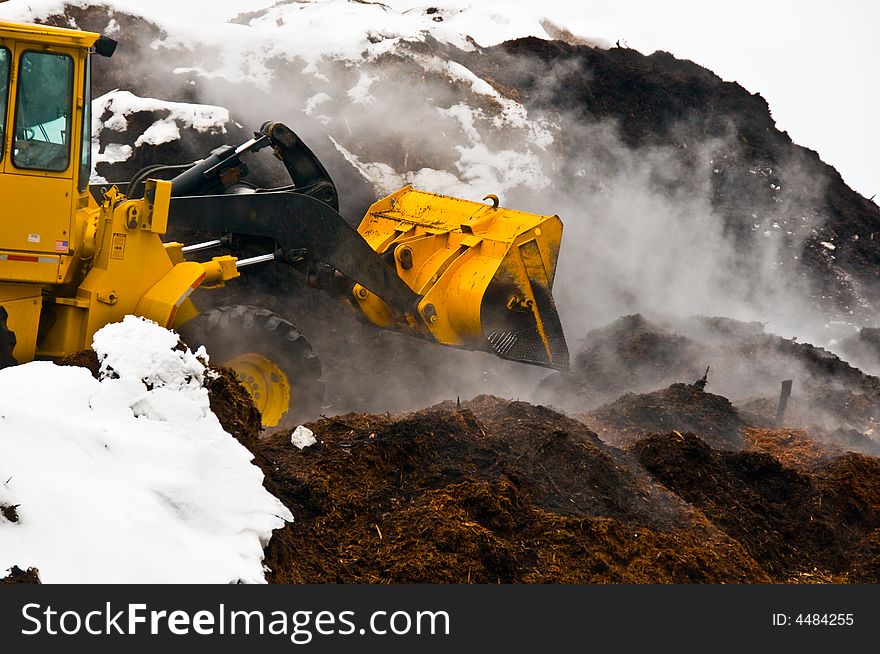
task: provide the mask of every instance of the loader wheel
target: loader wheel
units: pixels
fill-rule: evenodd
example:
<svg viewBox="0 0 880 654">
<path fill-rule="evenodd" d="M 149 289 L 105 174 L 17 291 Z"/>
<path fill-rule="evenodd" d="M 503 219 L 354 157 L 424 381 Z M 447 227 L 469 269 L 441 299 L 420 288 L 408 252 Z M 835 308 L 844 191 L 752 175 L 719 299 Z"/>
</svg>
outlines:
<svg viewBox="0 0 880 654">
<path fill-rule="evenodd" d="M 204 344 L 212 363 L 230 368 L 249 392 L 261 414 L 264 427 L 293 424 L 299 420 L 317 417 L 323 397 L 323 386 L 320 363 L 310 345 L 293 324 L 267 309 L 243 305 L 234 305 L 207 311 L 185 325 L 179 331 L 185 342 L 193 349 Z"/>
<path fill-rule="evenodd" d="M 4 307 L 0 306 L 0 369 L 12 366 L 17 365 L 17 361 L 13 356 L 13 351 L 16 345 L 17 340 L 14 333 L 8 329 L 7 324 L 8 313 Z"/>
</svg>

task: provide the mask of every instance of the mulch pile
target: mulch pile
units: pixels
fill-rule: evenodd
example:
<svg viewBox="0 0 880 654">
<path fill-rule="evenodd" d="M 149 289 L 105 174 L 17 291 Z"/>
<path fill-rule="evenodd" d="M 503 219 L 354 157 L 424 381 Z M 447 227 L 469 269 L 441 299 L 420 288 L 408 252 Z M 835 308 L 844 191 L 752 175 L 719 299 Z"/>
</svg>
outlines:
<svg viewBox="0 0 880 654">
<path fill-rule="evenodd" d="M 880 577 L 880 460 L 806 446 L 807 435 L 743 428 L 742 443 L 785 454 L 790 466 L 765 451 L 720 451 L 692 434 L 671 432 L 646 436 L 624 451 L 605 444 L 583 424 L 543 407 L 482 396 L 460 406 L 450 401 L 422 411 L 398 416 L 351 414 L 310 423 L 319 443 L 301 451 L 289 443 L 289 432 L 278 431 L 259 441 L 255 461 L 265 470 L 267 486 L 294 512 L 295 522 L 276 532 L 265 553 L 270 581 L 304 583 L 501 583 L 836 582 L 873 582 Z"/>
<path fill-rule="evenodd" d="M 452 402 L 401 416 L 352 414 L 311 423 L 319 443 L 302 451 L 289 444 L 289 432 L 275 432 L 259 442 L 256 460 L 267 475 L 266 485 L 293 511 L 296 521 L 276 533 L 265 552 L 270 581 L 305 583 L 498 583 L 836 582 L 876 582 L 880 577 L 880 460 L 814 444 L 804 432 L 741 428 L 742 444 L 755 449 L 736 452 L 718 450 L 693 434 L 674 432 L 653 434 L 634 442 L 626 451 L 606 445 L 582 424 L 543 407 L 482 396 L 457 408 Z"/>
<path fill-rule="evenodd" d="M 693 434 L 653 434 L 635 444 L 629 449 L 654 477 L 683 499 L 702 511 L 711 522 L 740 543 L 775 581 L 800 580 L 802 575 L 819 572 L 823 578 L 875 583 L 880 577 L 877 560 L 880 524 L 880 460 L 851 452 L 820 466 L 812 473 L 785 466 L 779 460 L 764 452 L 718 452 Z"/>
<path fill-rule="evenodd" d="M 13 566 L 8 572 L 7 576 L 0 578 L 0 585 L 23 584 L 40 584 L 39 571 L 35 568 L 30 568 L 25 571 L 17 566 Z"/>
<path fill-rule="evenodd" d="M 619 447 L 626 447 L 650 433 L 672 431 L 696 433 L 717 449 L 738 450 L 745 445 L 740 429 L 746 425 L 728 399 L 706 392 L 692 384 L 677 383 L 656 392 L 645 394 L 627 393 L 615 401 L 578 417 L 595 431 L 603 440 Z"/>
<path fill-rule="evenodd" d="M 836 305 L 842 317 L 875 325 L 880 294 L 876 271 L 880 261 L 880 241 L 874 237 L 880 220 L 880 206 L 849 188 L 835 168 L 824 163 L 816 152 L 793 143 L 789 135 L 778 129 L 765 99 L 734 82 L 728 82 L 698 64 L 661 51 L 646 55 L 625 46 L 607 49 L 528 37 L 462 53 L 448 48 L 446 54 L 524 105 L 531 116 L 543 114 L 561 123 L 565 152 L 594 153 L 594 160 L 601 160 L 601 147 L 590 141 L 594 134 L 581 126 L 602 122 L 613 125 L 618 137 L 629 147 L 671 146 L 677 153 L 675 164 L 688 171 L 667 182 L 678 189 L 693 182 L 695 195 L 707 193 L 698 185 L 709 178 L 712 209 L 723 218 L 725 232 L 741 241 L 740 255 L 746 266 L 756 262 L 748 245 L 764 229 L 776 230 L 775 224 L 789 233 L 779 241 L 787 261 L 794 261 L 799 273 L 810 280 L 812 297 L 823 306 Z M 571 186 L 580 189 L 590 179 L 578 175 L 579 163 L 571 167 Z M 833 253 L 821 245 L 822 241 L 836 244 Z M 702 144 L 710 156 L 698 156 Z"/>
<path fill-rule="evenodd" d="M 398 416 L 351 414 L 310 423 L 319 443 L 301 451 L 289 443 L 290 432 L 278 431 L 259 442 L 254 461 L 264 469 L 267 487 L 293 511 L 296 521 L 276 533 L 265 552 L 270 581 L 306 583 L 366 582 L 377 583 L 706 582 L 767 581 L 767 575 L 745 552 L 743 547 L 706 521 L 704 517 L 656 483 L 630 454 L 604 444 L 581 423 L 542 407 L 482 396 L 457 408 L 451 401 L 420 412 Z"/>
<path fill-rule="evenodd" d="M 655 317 L 650 320 L 638 314 L 621 318 L 586 335 L 583 349 L 574 357 L 571 371 L 553 373 L 539 384 L 538 399 L 573 414 L 625 413 L 626 419 L 611 415 L 612 426 L 632 428 L 633 423 L 642 426 L 639 436 L 651 431 L 694 431 L 719 447 L 733 447 L 737 444 L 714 441 L 708 427 L 718 418 L 727 421 L 714 426 L 714 430 L 729 428 L 736 419 L 728 415 L 727 399 L 713 406 L 707 397 L 681 395 L 710 367 L 706 389 L 717 395 L 732 399 L 741 421 L 765 428 L 775 427 L 781 380 L 794 380 L 783 425 L 804 429 L 825 442 L 872 455 L 880 455 L 880 446 L 872 437 L 880 417 L 880 379 L 859 370 L 827 350 L 765 332 L 762 324 L 699 316 L 688 318 Z M 684 411 L 701 422 L 692 426 L 686 419 L 674 419 L 679 404 L 685 404 Z M 605 438 L 607 424 L 586 421 Z M 629 397 L 623 393 L 645 395 L 649 397 Z"/>
<path fill-rule="evenodd" d="M 547 582 L 666 582 L 748 580 L 764 576 L 737 544 L 714 529 L 677 499 L 662 490 L 624 453 L 604 445 L 580 423 L 540 407 L 482 397 L 456 411 L 454 406 L 435 408 L 395 418 L 352 414 L 312 424 L 319 444 L 301 452 L 290 446 L 286 432 L 273 435 L 259 450 L 271 464 L 279 496 L 292 510 L 297 520 L 276 536 L 266 552 L 273 582 L 442 582 L 446 583 Z"/>
<path fill-rule="evenodd" d="M 604 414 L 634 427 L 626 451 L 607 445 L 582 423 L 543 407 L 483 395 L 459 406 L 449 401 L 423 411 L 398 416 L 351 414 L 310 423 L 319 443 L 302 451 L 289 444 L 289 432 L 278 431 L 259 441 L 255 460 L 266 472 L 266 484 L 295 514 L 295 522 L 276 532 L 265 553 L 270 581 L 304 583 L 490 583 L 721 582 L 874 583 L 880 580 L 880 459 L 820 444 L 803 431 L 748 427 L 726 399 L 680 383 L 648 397 L 666 408 L 641 404 L 637 396 L 625 396 Z M 692 433 L 669 430 L 634 440 L 659 415 L 669 415 L 705 432 L 717 448 Z M 621 409 L 629 405 L 638 409 L 627 416 Z M 743 451 L 728 451 L 734 440 Z"/>
</svg>

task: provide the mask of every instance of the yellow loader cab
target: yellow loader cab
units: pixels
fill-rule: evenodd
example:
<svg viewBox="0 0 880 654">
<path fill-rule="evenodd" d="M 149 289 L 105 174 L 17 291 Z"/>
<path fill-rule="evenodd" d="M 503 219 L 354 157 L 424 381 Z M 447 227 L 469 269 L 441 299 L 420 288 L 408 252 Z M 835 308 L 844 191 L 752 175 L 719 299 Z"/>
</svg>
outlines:
<svg viewBox="0 0 880 654">
<path fill-rule="evenodd" d="M 105 54 L 112 54 L 113 42 L 91 33 L 48 27 L 0 22 L 0 197 L 2 201 L 0 231 L 0 321 L 5 320 L 5 341 L 14 333 L 15 343 L 11 354 L 19 363 L 36 357 L 45 290 L 51 287 L 65 309 L 52 312 L 53 322 L 62 326 L 44 345 L 47 354 L 61 355 L 74 350 L 86 340 L 86 312 L 75 308 L 88 300 L 78 300 L 74 285 L 82 278 L 83 262 L 91 259 L 96 249 L 94 228 L 99 207 L 91 199 L 88 188 L 90 169 L 90 101 L 89 56 L 96 49 Z"/>
<path fill-rule="evenodd" d="M 204 274 L 204 270 L 175 270 L 174 280 L 165 280 L 175 267 L 159 237 L 166 230 L 169 182 L 151 183 L 149 199 L 129 200 L 111 188 L 101 206 L 93 199 L 88 185 L 91 168 L 90 54 L 111 55 L 116 43 L 93 33 L 51 27 L 0 23 L 0 82 L 4 83 L 0 130 L 3 134 L 0 182 L 3 218 L 0 222 L 0 303 L 3 307 L 6 333 L 16 337 L 12 355 L 16 362 L 64 356 L 88 346 L 95 330 L 128 314 L 140 314 L 172 327 L 181 310 L 195 312 L 180 297 L 170 299 L 167 294 L 182 291 Z"/>
<path fill-rule="evenodd" d="M 553 368 L 568 367 L 568 351 L 551 293 L 562 230 L 560 218 L 503 209 L 493 195 L 489 205 L 405 188 L 373 204 L 356 231 L 338 214 L 338 191 L 320 161 L 293 131 L 281 123 L 268 122 L 238 147 L 222 146 L 197 163 L 149 165 L 125 184 L 90 190 L 90 56 L 111 56 L 117 43 L 96 33 L 0 21 L 0 367 L 39 359 L 56 359 L 89 347 L 96 330 L 131 313 L 179 331 L 192 348 L 204 343 L 214 362 L 229 366 L 251 394 L 267 426 L 317 415 L 323 393 L 320 363 L 303 335 L 285 318 L 259 306 L 222 306 L 199 314 L 190 296 L 199 288 L 221 286 L 250 265 L 287 264 L 304 275 L 309 286 L 329 292 L 369 322 L 449 346 L 488 351 L 500 357 Z M 246 155 L 269 147 L 291 175 L 290 185 L 260 189 L 239 179 Z M 162 240 L 170 224 L 204 236 L 205 241 L 188 245 Z"/>
<path fill-rule="evenodd" d="M 128 314 L 142 315 L 170 328 L 197 314 L 187 297 L 200 282 L 219 282 L 236 275 L 235 266 L 224 261 L 210 265 L 173 261 L 160 237 L 166 231 L 170 181 L 149 182 L 144 199 L 128 199 L 111 187 L 99 206 L 88 189 L 91 166 L 91 120 L 90 55 L 112 56 L 116 42 L 94 33 L 51 27 L 0 22 L 0 167 L 0 195 L 2 202 L 0 225 L 0 366 L 44 358 L 58 358 L 88 347 L 95 330 Z"/>
</svg>

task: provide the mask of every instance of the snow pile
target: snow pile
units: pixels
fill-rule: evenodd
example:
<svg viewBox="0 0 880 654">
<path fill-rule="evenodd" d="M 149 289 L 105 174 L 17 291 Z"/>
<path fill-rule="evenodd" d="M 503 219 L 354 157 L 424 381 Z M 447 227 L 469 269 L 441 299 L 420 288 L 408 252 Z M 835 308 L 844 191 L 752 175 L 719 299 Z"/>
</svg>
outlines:
<svg viewBox="0 0 880 654">
<path fill-rule="evenodd" d="M 312 431 L 303 425 L 298 425 L 291 434 L 291 444 L 301 450 L 317 443 L 316 437 Z"/>
<path fill-rule="evenodd" d="M 457 0 L 447 0 L 441 4 L 400 2 L 352 2 L 348 0 L 299 0 L 292 2 L 265 0 L 214 0 L 208 9 L 205 3 L 182 3 L 175 0 L 154 0 L 149 3 L 131 0 L 8 0 L 0 15 L 16 20 L 31 21 L 64 12 L 64 6 L 100 6 L 141 16 L 154 23 L 168 34 L 153 47 L 217 48 L 219 56 L 198 69 L 205 77 L 222 77 L 234 82 L 259 81 L 268 84 L 273 72 L 265 63 L 274 56 L 302 59 L 312 65 L 322 59 L 344 60 L 354 63 L 375 59 L 394 50 L 402 42 L 423 42 L 430 38 L 468 51 L 476 44 L 489 47 L 514 38 L 528 36 L 549 39 L 556 33 L 546 20 L 546 7 L 530 8 L 513 6 L 503 2 L 480 3 Z M 578 23 L 578 36 L 606 44 L 614 43 L 610 34 L 595 34 L 597 26 Z M 104 31 L 112 35 L 117 28 L 112 18 Z"/>
<path fill-rule="evenodd" d="M 139 97 L 128 91 L 121 91 L 117 89 L 94 99 L 92 103 L 93 126 L 93 136 L 98 136 L 104 128 L 121 132 L 127 129 L 126 116 L 142 111 L 167 112 L 166 116 L 152 124 L 136 141 L 135 146 L 145 144 L 158 145 L 180 138 L 180 126 L 192 128 L 199 132 L 227 132 L 225 127 L 229 120 L 229 111 L 223 107 L 200 104 L 174 102 L 152 98 Z M 101 120 L 108 111 L 109 118 Z"/>
<path fill-rule="evenodd" d="M 277 2 L 270 0 L 217 0 L 207 10 L 203 4 L 158 0 L 148 4 L 125 0 L 13 0 L 0 4 L 0 17 L 29 22 L 64 13 L 65 7 L 108 7 L 111 17 L 103 32 L 114 35 L 119 28 L 111 12 L 129 12 L 154 23 L 163 34 L 150 45 L 160 59 L 165 52 L 175 52 L 175 75 L 193 85 L 232 83 L 242 86 L 241 97 L 271 97 L 273 112 L 295 126 L 297 111 L 322 123 L 337 149 L 379 193 L 385 194 L 408 183 L 444 194 L 478 197 L 491 193 L 506 195 L 518 186 L 535 192 L 551 186 L 542 157 L 558 136 L 558 127 L 530 115 L 520 103 L 504 95 L 466 67 L 443 56 L 425 52 L 422 44 L 440 42 L 468 51 L 524 36 L 552 38 L 555 33 L 544 18 L 544 10 L 500 4 L 451 1 L 442 4 L 379 3 L 336 0 Z M 140 145 L 159 145 L 179 139 L 183 127 L 224 132 L 230 113 L 219 107 L 156 100 L 117 90 L 93 101 L 93 164 L 126 162 Z M 385 116 L 388 124 L 382 142 L 409 142 L 412 122 L 431 123 L 432 133 L 453 134 L 453 168 L 445 158 L 411 171 L 399 162 L 375 161 L 370 141 L 352 135 L 376 133 L 375 116 Z M 429 80 L 439 75 L 451 86 L 466 89 L 465 97 L 450 103 L 430 89 L 416 91 L 427 115 L 400 116 L 401 106 L 411 104 L 395 85 L 399 71 L 382 63 L 389 55 L 413 61 Z M 144 111 L 166 112 L 139 136 L 120 135 L 120 142 L 106 138 L 108 130 L 124 133 L 128 125 L 127 116 Z M 265 105 L 226 97 L 239 122 L 256 125 L 265 120 Z M 434 150 L 427 143 L 407 145 L 418 153 Z M 353 80 L 341 79 L 340 64 L 355 76 Z M 513 127 L 519 132 L 499 140 L 499 134 Z M 93 171 L 92 182 L 106 182 Z M 104 130 L 103 147 L 99 149 L 98 137 Z"/>
<path fill-rule="evenodd" d="M 36 362 L 0 370 L 0 506 L 7 508 L 0 518 L 0 574 L 12 566 L 39 568 L 42 581 L 50 583 L 191 583 L 264 582 L 263 549 L 274 530 L 293 518 L 288 510 L 262 487 L 262 472 L 250 463 L 253 455 L 223 430 L 208 405 L 204 366 L 192 352 L 175 349 L 178 337 L 153 323 L 130 316 L 121 323 L 108 325 L 95 334 L 94 347 L 102 362 L 102 381 L 94 380 L 86 369 Z"/>
<path fill-rule="evenodd" d="M 123 328 L 108 326 L 97 332 L 93 339 L 93 347 L 101 363 L 100 374 L 104 380 L 114 380 L 106 386 L 98 403 L 108 398 L 112 404 L 120 397 L 122 404 L 130 408 L 135 417 L 145 416 L 151 420 L 182 421 L 202 420 L 208 413 L 208 393 L 203 385 L 206 369 L 198 357 L 207 358 L 203 346 L 194 354 L 188 350 L 177 350 L 178 337 L 173 333 L 149 321 L 128 315 L 122 322 Z M 138 343 L 137 349 L 131 346 Z"/>
<path fill-rule="evenodd" d="M 114 90 L 92 100 L 92 152 L 93 166 L 100 162 L 115 163 L 127 160 L 133 153 L 132 145 L 108 142 L 102 153 L 99 148 L 99 137 L 104 130 L 125 132 L 128 127 L 127 117 L 138 112 L 159 112 L 165 114 L 146 129 L 134 142 L 134 148 L 145 144 L 158 145 L 179 139 L 181 128 L 193 129 L 201 133 L 226 133 L 226 126 L 230 119 L 229 111 L 223 107 L 201 104 L 174 102 L 152 98 L 140 97 L 128 91 Z M 106 181 L 97 179 L 92 181 Z"/>
</svg>

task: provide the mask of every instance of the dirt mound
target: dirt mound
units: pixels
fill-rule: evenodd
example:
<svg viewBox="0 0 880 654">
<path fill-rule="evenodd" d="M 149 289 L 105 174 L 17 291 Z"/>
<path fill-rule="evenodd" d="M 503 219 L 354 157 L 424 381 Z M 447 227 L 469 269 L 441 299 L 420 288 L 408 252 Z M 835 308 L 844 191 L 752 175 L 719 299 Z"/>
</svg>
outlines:
<svg viewBox="0 0 880 654">
<path fill-rule="evenodd" d="M 594 411 L 578 416 L 582 421 L 596 431 L 602 439 L 618 447 L 626 447 L 650 433 L 673 431 L 697 433 L 715 448 L 730 450 L 743 449 L 744 441 L 740 431 L 745 425 L 736 410 L 726 398 L 706 392 L 696 386 L 678 383 L 662 390 L 647 394 L 625 394 L 617 400 Z"/>
<path fill-rule="evenodd" d="M 560 373 L 547 377 L 539 387 L 539 396 L 555 406 L 574 411 L 601 405 L 626 392 L 640 393 L 654 390 L 672 382 L 697 380 L 701 372 L 703 348 L 691 339 L 671 332 L 658 324 L 649 321 L 639 314 L 623 317 L 604 327 L 592 331 L 583 338 L 584 349 L 578 352 L 573 359 L 570 373 Z"/>
<path fill-rule="evenodd" d="M 350 414 L 310 424 L 319 443 L 301 451 L 289 444 L 289 433 L 277 432 L 259 445 L 268 467 L 267 475 L 297 519 L 274 537 L 266 552 L 272 580 L 286 582 L 593 582 L 742 581 L 767 579 L 742 548 L 657 484 L 625 453 L 605 445 L 582 424 L 542 407 L 482 396 L 456 410 L 453 402 L 401 417 Z"/>
<path fill-rule="evenodd" d="M 861 371 L 827 350 L 765 332 L 762 324 L 699 316 L 687 318 L 655 317 L 649 320 L 640 315 L 622 317 L 607 326 L 590 332 L 584 339 L 584 349 L 575 356 L 571 371 L 551 374 L 539 384 L 538 397 L 573 414 L 588 413 L 596 409 L 598 400 L 609 403 L 623 393 L 647 393 L 672 381 L 692 383 L 710 366 L 707 388 L 719 395 L 732 399 L 743 420 L 759 427 L 775 427 L 781 380 L 793 379 L 792 393 L 785 416 L 784 426 L 806 429 L 829 443 L 871 454 L 880 453 L 880 445 L 872 439 L 880 412 L 880 379 Z M 660 431 L 679 428 L 660 425 Z"/>
<path fill-rule="evenodd" d="M 864 580 L 878 573 L 871 563 L 879 524 L 877 507 L 880 503 L 880 460 L 851 453 L 834 460 L 812 473 L 787 467 L 768 454 L 761 452 L 718 452 L 693 434 L 655 434 L 636 443 L 630 450 L 661 483 L 704 513 L 710 521 L 744 546 L 775 581 L 797 580 L 799 576 L 821 570 L 841 581 L 851 576 Z"/>
<path fill-rule="evenodd" d="M 21 569 L 17 566 L 13 566 L 8 572 L 7 576 L 0 578 L 0 585 L 23 584 L 38 584 L 42 583 L 39 577 L 39 571 L 35 568 L 28 568 L 26 571 Z"/>
<path fill-rule="evenodd" d="M 827 463 L 843 454 L 843 450 L 835 445 L 825 444 L 818 441 L 810 434 L 802 430 L 763 428 L 747 428 L 742 431 L 747 449 L 771 455 L 784 465 L 799 470 L 812 470 L 821 465 Z"/>
</svg>

